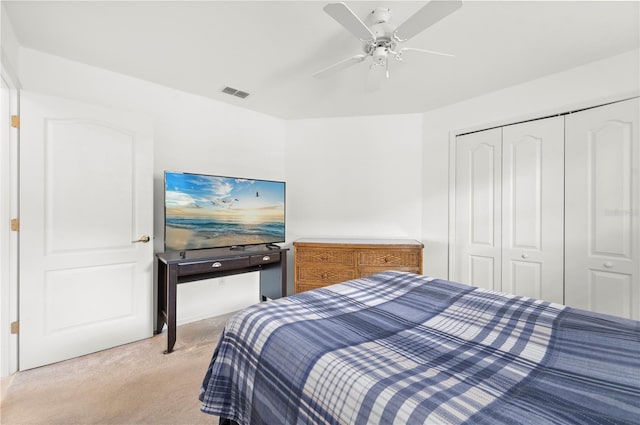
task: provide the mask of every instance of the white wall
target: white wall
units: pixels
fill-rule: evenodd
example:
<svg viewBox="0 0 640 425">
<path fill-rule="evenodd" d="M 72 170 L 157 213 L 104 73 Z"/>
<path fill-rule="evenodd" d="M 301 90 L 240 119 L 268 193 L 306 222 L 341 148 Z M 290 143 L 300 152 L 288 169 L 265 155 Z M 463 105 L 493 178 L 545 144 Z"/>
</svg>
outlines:
<svg viewBox="0 0 640 425">
<path fill-rule="evenodd" d="M 448 274 L 449 180 L 449 152 L 450 136 L 465 130 L 475 130 L 569 111 L 638 93 L 640 89 L 640 50 L 629 52 L 482 96 L 425 113 L 423 117 L 423 130 L 424 144 L 422 165 L 423 195 L 422 237 L 425 248 L 424 273 L 436 277 L 447 278 Z"/>
<path fill-rule="evenodd" d="M 4 4 L 0 4 L 0 40 L 1 52 L 0 56 L 2 64 L 2 73 L 4 78 L 15 88 L 19 88 L 18 72 L 19 70 L 19 49 L 20 47 L 11 22 L 4 8 Z"/>
<path fill-rule="evenodd" d="M 163 251 L 163 170 L 183 171 L 277 180 L 284 180 L 285 122 L 279 119 L 216 101 L 182 92 L 126 76 L 25 48 L 20 50 L 20 77 L 24 90 L 84 101 L 124 110 L 132 110 L 150 117 L 154 124 L 154 170 L 155 252 Z M 178 285 L 178 324 L 235 310 L 258 301 L 258 283 L 257 273 Z"/>
<path fill-rule="evenodd" d="M 287 191 L 287 225 L 289 240 L 305 237 L 406 238 L 419 239 L 421 234 L 421 192 L 422 118 L 420 114 L 314 119 L 289 121 L 287 127 L 286 161 Z M 289 273 L 290 286 L 293 274 Z"/>
<path fill-rule="evenodd" d="M 287 126 L 286 173 L 288 183 L 287 206 L 287 218 L 288 234 L 291 240 L 303 237 L 419 238 L 421 233 L 421 190 L 422 119 L 419 114 L 405 115 L 314 119 L 290 121 Z"/>
</svg>

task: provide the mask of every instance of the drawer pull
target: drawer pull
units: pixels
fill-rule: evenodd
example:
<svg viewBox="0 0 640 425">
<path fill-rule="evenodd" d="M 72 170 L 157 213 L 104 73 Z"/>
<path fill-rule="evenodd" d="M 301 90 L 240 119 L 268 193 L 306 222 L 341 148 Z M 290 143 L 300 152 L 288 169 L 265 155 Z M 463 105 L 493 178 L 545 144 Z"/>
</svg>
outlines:
<svg viewBox="0 0 640 425">
<path fill-rule="evenodd" d="M 323 279 L 327 279 L 329 276 L 330 275 L 326 272 L 325 272 L 321 274 L 321 278 Z"/>
<path fill-rule="evenodd" d="M 218 262 L 214 262 L 211 267 L 214 268 L 218 268 L 222 266 L 222 263 Z"/>
<path fill-rule="evenodd" d="M 328 261 L 328 256 L 326 255 L 322 255 L 320 258 L 320 260 L 324 262 Z"/>
<path fill-rule="evenodd" d="M 264 261 L 268 261 L 272 258 L 270 256 L 266 255 L 267 256 L 263 256 L 262 259 Z"/>
</svg>

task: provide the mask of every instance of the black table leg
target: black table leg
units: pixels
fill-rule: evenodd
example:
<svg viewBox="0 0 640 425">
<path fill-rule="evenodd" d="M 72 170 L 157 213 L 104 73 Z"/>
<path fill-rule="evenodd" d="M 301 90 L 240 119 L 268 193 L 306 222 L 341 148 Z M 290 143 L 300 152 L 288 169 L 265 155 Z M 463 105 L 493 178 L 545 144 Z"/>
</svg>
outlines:
<svg viewBox="0 0 640 425">
<path fill-rule="evenodd" d="M 166 295 L 167 279 L 166 270 L 167 266 L 163 262 L 158 261 L 157 280 L 157 316 L 156 323 L 155 334 L 160 334 L 166 322 L 165 314 L 166 308 Z"/>
<path fill-rule="evenodd" d="M 168 265 L 166 273 L 166 319 L 168 331 L 168 345 L 165 354 L 172 353 L 176 340 L 176 309 L 177 287 L 177 265 Z"/>
</svg>

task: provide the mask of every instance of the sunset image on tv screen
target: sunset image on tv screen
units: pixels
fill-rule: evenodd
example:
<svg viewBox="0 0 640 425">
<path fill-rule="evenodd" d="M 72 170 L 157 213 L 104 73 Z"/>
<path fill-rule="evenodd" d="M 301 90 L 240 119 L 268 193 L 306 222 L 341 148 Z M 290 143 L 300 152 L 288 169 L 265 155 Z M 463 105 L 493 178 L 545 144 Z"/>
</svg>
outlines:
<svg viewBox="0 0 640 425">
<path fill-rule="evenodd" d="M 165 250 L 182 250 L 285 242 L 285 183 L 281 182 L 183 173 L 165 172 Z"/>
</svg>

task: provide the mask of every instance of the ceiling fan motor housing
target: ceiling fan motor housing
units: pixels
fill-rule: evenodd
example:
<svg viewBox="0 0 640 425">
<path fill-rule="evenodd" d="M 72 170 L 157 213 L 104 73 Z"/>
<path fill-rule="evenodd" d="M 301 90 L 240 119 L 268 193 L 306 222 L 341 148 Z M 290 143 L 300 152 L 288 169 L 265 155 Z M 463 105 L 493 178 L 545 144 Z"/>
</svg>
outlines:
<svg viewBox="0 0 640 425">
<path fill-rule="evenodd" d="M 366 42 L 364 48 L 366 53 L 372 56 L 375 65 L 385 65 L 389 51 L 393 50 L 394 44 L 392 36 L 395 30 L 388 22 L 391 17 L 390 9 L 384 8 L 376 8 L 368 15 L 367 20 L 368 26 L 376 39 Z"/>
</svg>

